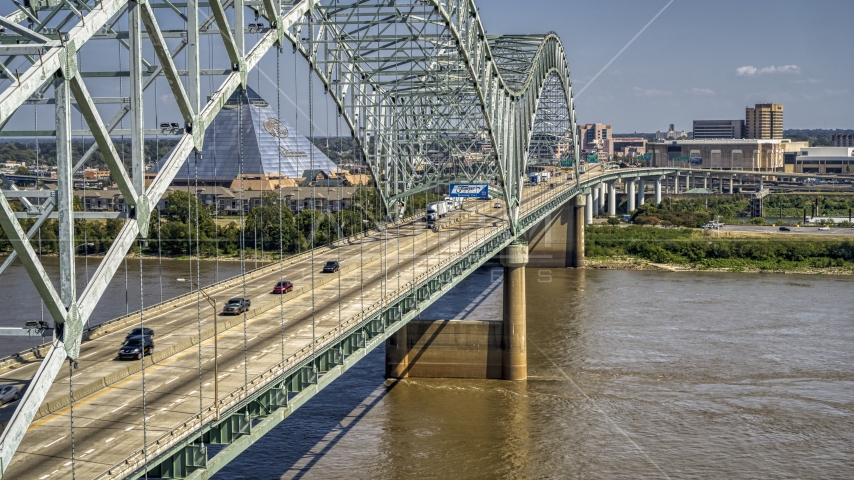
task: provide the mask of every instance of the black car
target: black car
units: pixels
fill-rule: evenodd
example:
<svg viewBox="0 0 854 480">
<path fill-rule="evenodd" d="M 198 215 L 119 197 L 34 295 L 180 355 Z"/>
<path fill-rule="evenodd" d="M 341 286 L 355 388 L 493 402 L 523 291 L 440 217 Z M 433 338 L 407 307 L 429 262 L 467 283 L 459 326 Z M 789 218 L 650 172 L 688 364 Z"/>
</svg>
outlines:
<svg viewBox="0 0 854 480">
<path fill-rule="evenodd" d="M 152 337 L 148 336 L 135 336 L 127 339 L 123 345 L 119 350 L 118 355 L 119 359 L 129 358 L 142 359 L 143 355 L 152 355 L 154 348 L 154 343 Z"/>
<path fill-rule="evenodd" d="M 239 314 L 249 310 L 251 306 L 251 301 L 246 298 L 237 297 L 229 300 L 225 305 L 223 309 L 223 314 Z"/>
<path fill-rule="evenodd" d="M 782 227 L 779 227 L 779 231 L 785 232 L 789 232 L 790 230 L 790 228 L 784 226 L 780 226 Z"/>
<path fill-rule="evenodd" d="M 128 333 L 125 340 L 128 340 L 132 337 L 144 336 L 148 336 L 153 337 L 155 333 L 153 329 L 147 328 L 141 328 L 137 327 L 139 328 L 135 328 Z"/>
<path fill-rule="evenodd" d="M 324 266 L 322 270 L 323 273 L 333 273 L 339 271 L 340 266 L 338 261 L 328 261 Z"/>
</svg>

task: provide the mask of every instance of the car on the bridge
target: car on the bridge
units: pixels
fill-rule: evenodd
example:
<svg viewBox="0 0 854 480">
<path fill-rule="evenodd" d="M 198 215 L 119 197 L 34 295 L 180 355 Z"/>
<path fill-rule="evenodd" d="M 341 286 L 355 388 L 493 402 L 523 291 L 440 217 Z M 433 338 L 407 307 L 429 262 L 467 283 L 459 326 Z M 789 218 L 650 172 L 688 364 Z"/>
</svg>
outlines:
<svg viewBox="0 0 854 480">
<path fill-rule="evenodd" d="M 18 387 L 13 385 L 8 385 L 0 387 L 0 405 L 13 402 L 18 400 L 20 393 Z"/>
<path fill-rule="evenodd" d="M 272 293 L 275 294 L 284 294 L 289 292 L 293 290 L 293 284 L 288 281 L 279 281 L 274 287 Z"/>
<path fill-rule="evenodd" d="M 155 333 L 153 329 L 147 328 L 140 328 L 138 327 L 131 330 L 126 336 L 126 340 L 127 340 L 133 337 L 143 336 L 141 335 L 153 337 Z"/>
<path fill-rule="evenodd" d="M 130 358 L 140 360 L 145 355 L 149 355 L 153 354 L 154 348 L 154 343 L 152 337 L 143 335 L 129 338 L 120 348 L 118 354 L 119 359 Z"/>
<path fill-rule="evenodd" d="M 236 297 L 231 299 L 224 305 L 222 313 L 225 314 L 231 314 L 235 315 L 248 311 L 251 306 L 251 300 L 246 298 Z"/>
<path fill-rule="evenodd" d="M 428 221 L 426 225 L 426 228 L 429 229 L 433 229 L 435 226 L 435 222 L 433 221 Z"/>
<path fill-rule="evenodd" d="M 502 204 L 500 202 L 496 202 L 494 205 L 494 208 L 502 208 Z"/>
<path fill-rule="evenodd" d="M 779 227 L 779 231 L 783 232 L 787 232 L 791 231 L 790 228 L 784 226 L 780 226 L 782 227 Z"/>
<path fill-rule="evenodd" d="M 333 273 L 339 271 L 340 266 L 338 261 L 327 261 L 322 270 L 323 273 Z"/>
<path fill-rule="evenodd" d="M 819 231 L 829 231 L 830 229 L 830 228 L 826 226 L 823 226 L 818 228 Z"/>
</svg>

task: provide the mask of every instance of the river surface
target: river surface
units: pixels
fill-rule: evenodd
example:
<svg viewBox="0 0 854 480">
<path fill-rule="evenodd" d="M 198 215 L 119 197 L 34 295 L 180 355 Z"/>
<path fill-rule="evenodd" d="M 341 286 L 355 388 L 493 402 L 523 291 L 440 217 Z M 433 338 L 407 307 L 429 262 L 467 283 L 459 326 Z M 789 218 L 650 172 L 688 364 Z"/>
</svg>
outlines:
<svg viewBox="0 0 854 480">
<path fill-rule="evenodd" d="M 220 479 L 316 478 L 320 479 L 487 478 L 854 478 L 854 278 L 841 276 L 529 269 L 527 273 L 529 380 L 520 383 L 492 380 L 408 379 L 393 383 L 384 380 L 384 350 L 378 348 L 215 476 Z M 500 269 L 484 268 L 440 301 L 424 318 L 477 318 L 500 313 Z M 38 300 L 22 268 L 0 276 L 0 297 L 4 305 L 0 320 L 3 326 L 39 317 Z M 129 260 L 128 301 L 122 269 L 92 322 L 99 322 L 139 307 L 139 260 Z M 169 261 L 163 266 L 166 298 L 190 289 L 176 278 L 190 277 L 189 262 Z M 159 264 L 154 259 L 143 268 L 144 302 L 159 302 Z M 220 262 L 220 279 L 240 273 L 240 263 Z M 214 279 L 213 263 L 202 263 L 202 282 Z M 8 337 L 0 339 L 4 351 L 10 349 Z"/>
</svg>

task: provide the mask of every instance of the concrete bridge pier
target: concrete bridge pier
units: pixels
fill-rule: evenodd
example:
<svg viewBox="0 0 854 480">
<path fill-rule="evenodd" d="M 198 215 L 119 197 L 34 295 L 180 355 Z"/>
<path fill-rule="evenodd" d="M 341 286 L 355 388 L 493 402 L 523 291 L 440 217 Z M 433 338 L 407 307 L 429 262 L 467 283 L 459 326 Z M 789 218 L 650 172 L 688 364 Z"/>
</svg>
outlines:
<svg viewBox="0 0 854 480">
<path fill-rule="evenodd" d="M 645 179 L 641 177 L 638 181 L 637 204 L 639 206 L 644 205 L 645 201 Z"/>
<path fill-rule="evenodd" d="M 678 194 L 679 192 L 679 175 L 677 172 L 674 176 L 674 185 L 673 194 Z"/>
<path fill-rule="evenodd" d="M 666 177 L 656 177 L 654 185 L 654 200 L 656 205 L 660 204 L 662 200 L 662 180 Z"/>
<path fill-rule="evenodd" d="M 562 207 L 524 233 L 521 237 L 528 242 L 529 262 L 530 267 L 555 268 L 576 268 L 584 266 L 584 225 L 588 195 L 580 194 L 568 202 Z"/>
<path fill-rule="evenodd" d="M 592 191 L 588 189 L 586 193 L 584 194 L 585 198 L 584 219 L 584 224 L 587 225 L 592 224 L 593 214 L 593 195 Z"/>
<path fill-rule="evenodd" d="M 635 179 L 626 179 L 627 201 L 627 213 L 631 214 L 630 213 L 636 209 L 635 204 L 636 197 L 635 188 Z"/>
<path fill-rule="evenodd" d="M 528 244 L 515 243 L 505 247 L 501 261 L 504 268 L 503 297 L 503 338 L 502 342 L 503 364 L 503 379 L 508 380 L 525 380 L 527 376 L 526 319 L 526 300 L 525 267 L 528 262 Z"/>
<path fill-rule="evenodd" d="M 592 204 L 591 217 L 588 223 L 592 223 L 592 218 L 597 215 L 598 215 L 601 203 L 601 192 L 600 185 L 598 184 L 592 187 Z"/>
<path fill-rule="evenodd" d="M 704 189 L 708 189 L 708 182 L 707 184 L 708 178 L 708 174 L 706 174 L 703 178 L 703 187 Z"/>
<path fill-rule="evenodd" d="M 691 182 L 691 176 L 690 174 L 686 174 L 685 180 L 685 190 L 687 191 L 691 189 L 690 180 Z"/>
<path fill-rule="evenodd" d="M 616 216 L 616 193 L 615 182 L 611 182 L 607 184 L 608 186 L 608 216 Z"/>
</svg>

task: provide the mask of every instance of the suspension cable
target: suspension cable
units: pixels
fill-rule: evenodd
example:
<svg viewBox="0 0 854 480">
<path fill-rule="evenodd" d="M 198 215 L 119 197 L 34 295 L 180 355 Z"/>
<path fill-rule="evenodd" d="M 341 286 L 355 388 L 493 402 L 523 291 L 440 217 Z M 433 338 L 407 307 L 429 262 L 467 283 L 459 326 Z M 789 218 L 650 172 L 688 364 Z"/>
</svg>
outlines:
<svg viewBox="0 0 854 480">
<path fill-rule="evenodd" d="M 279 282 L 284 290 L 284 278 L 283 274 L 284 260 L 284 250 L 283 246 L 284 242 L 283 231 L 283 209 L 285 205 L 283 202 L 282 179 L 282 166 L 281 135 L 276 135 L 277 143 L 278 183 L 279 204 L 277 208 L 279 220 Z M 281 122 L 281 90 L 279 87 L 281 80 L 281 69 L 280 62 L 283 49 L 281 44 L 277 47 L 276 62 L 276 67 L 277 103 L 276 110 L 277 120 Z M 279 297 L 280 301 L 280 349 L 282 369 L 284 370 L 285 355 L 284 350 L 285 337 L 284 314 L 284 294 L 287 293 L 283 290 Z"/>
<path fill-rule="evenodd" d="M 161 226 L 162 222 L 160 204 L 159 200 L 157 205 L 158 235 L 158 257 L 159 277 L 160 303 L 163 303 L 163 279 L 162 260 L 161 237 Z M 158 106 L 159 100 L 157 92 L 157 77 L 153 81 L 154 95 L 155 125 L 158 129 L 160 128 Z M 154 161 L 159 163 L 160 158 L 159 141 L 159 133 L 155 135 L 155 150 Z M 154 66 L 156 68 L 158 59 L 157 55 L 155 55 Z"/>
<path fill-rule="evenodd" d="M 148 457 L 147 452 L 147 420 L 146 416 L 147 412 L 146 397 L 146 378 L 145 347 L 145 332 L 143 291 L 142 256 L 142 245 L 143 241 L 140 237 L 137 242 L 139 256 L 140 278 L 140 327 L 142 334 L 140 338 L 140 351 L 141 371 L 142 393 L 143 429 L 143 449 L 145 464 L 147 464 Z M 150 353 L 153 355 L 153 345 Z M 147 479 L 147 470 L 145 476 Z"/>
<path fill-rule="evenodd" d="M 70 409 L 69 407 L 70 423 L 71 447 L 71 472 L 72 480 L 76 479 L 75 445 L 74 422 L 74 409 L 73 374 L 73 360 L 69 358 L 68 360 L 69 382 L 69 401 Z"/>
<path fill-rule="evenodd" d="M 243 392 L 244 398 L 247 394 L 246 387 L 248 383 L 247 346 L 247 309 L 245 304 L 246 300 L 246 278 L 245 255 L 245 230 L 246 226 L 245 217 L 244 196 L 244 161 L 243 138 L 243 106 L 242 101 L 246 91 L 242 89 L 238 91 L 238 149 L 240 188 L 240 223 L 241 227 L 240 232 L 240 260 L 242 281 L 243 297 L 243 350 L 244 358 L 243 362 L 244 370 L 244 387 Z"/>
<path fill-rule="evenodd" d="M 196 198 L 195 207 L 195 212 L 196 248 L 196 269 L 197 313 L 198 356 L 199 401 L 199 422 L 200 430 L 202 426 L 203 408 L 203 390 L 202 351 L 201 310 L 201 297 L 200 258 L 201 254 L 200 245 L 200 233 L 199 216 L 200 202 Z M 194 182 L 196 191 L 198 192 L 198 164 L 201 154 L 196 150 L 194 157 Z M 216 318 L 217 313 L 214 309 L 214 318 Z M 216 328 L 214 332 L 216 336 Z"/>
<path fill-rule="evenodd" d="M 315 181 L 310 181 L 310 196 L 312 205 L 310 210 L 311 222 L 311 304 L 312 326 L 312 336 L 311 351 L 314 355 L 316 336 L 316 317 L 315 294 L 315 266 L 314 262 L 315 252 L 315 237 L 317 213 L 315 209 L 316 205 Z M 309 116 L 309 148 L 310 170 L 311 174 L 315 174 L 314 151 L 314 122 L 313 118 L 314 108 L 313 95 L 312 58 L 309 54 L 308 66 L 307 70 L 308 82 Z M 313 41 L 314 35 L 313 14 L 310 10 L 308 13 L 308 28 L 309 52 L 313 52 Z"/>
</svg>

